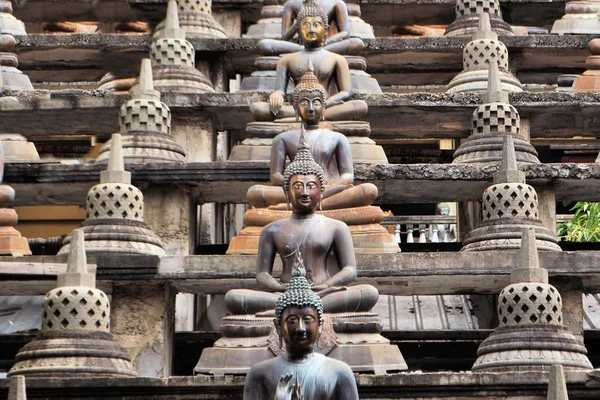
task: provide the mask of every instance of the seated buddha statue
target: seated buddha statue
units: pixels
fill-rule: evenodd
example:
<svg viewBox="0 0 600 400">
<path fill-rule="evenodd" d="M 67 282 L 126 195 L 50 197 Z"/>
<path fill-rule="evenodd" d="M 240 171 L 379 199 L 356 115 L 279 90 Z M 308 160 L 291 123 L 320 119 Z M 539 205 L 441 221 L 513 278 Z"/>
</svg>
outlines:
<svg viewBox="0 0 600 400">
<path fill-rule="evenodd" d="M 287 159 L 294 160 L 299 150 L 299 144 L 302 136 L 307 142 L 314 160 L 324 170 L 324 189 L 320 206 L 320 210 L 325 210 L 367 206 L 372 204 L 376 198 L 378 193 L 376 185 L 369 183 L 353 186 L 354 176 L 353 161 L 349 141 L 343 134 L 319 127 L 319 121 L 324 117 L 326 92 L 312 71 L 313 66 L 309 65 L 302 78 L 295 88 L 292 102 L 296 115 L 302 122 L 301 128 L 284 132 L 276 136 L 271 146 L 270 171 L 270 181 L 272 186 L 256 185 L 250 188 L 247 196 L 251 205 L 258 208 L 287 209 L 287 197 L 282 187 L 284 183 L 283 174 Z"/>
<path fill-rule="evenodd" d="M 316 3 L 323 11 L 327 18 L 325 21 L 326 25 L 327 37 L 323 44 L 325 49 L 338 54 L 359 54 L 364 48 L 364 42 L 358 38 L 350 38 L 350 23 L 348 10 L 346 4 L 343 0 L 318 0 Z M 281 54 L 303 50 L 303 46 L 293 41 L 299 30 L 299 22 L 301 15 L 303 18 L 310 9 L 302 10 L 304 0 L 287 0 L 283 6 L 282 19 L 282 39 L 263 39 L 258 43 L 263 55 Z M 332 24 L 336 25 L 334 29 Z"/>
<path fill-rule="evenodd" d="M 292 208 L 291 216 L 271 223 L 263 228 L 260 236 L 257 263 L 257 281 L 263 290 L 236 289 L 228 291 L 225 297 L 225 305 L 234 314 L 253 314 L 274 309 L 280 294 L 286 290 L 292 277 L 293 266 L 298 254 L 302 254 L 303 263 L 306 267 L 306 278 L 312 290 L 322 298 L 325 313 L 369 312 L 378 300 L 378 290 L 370 285 L 347 286 L 355 280 L 357 271 L 355 254 L 349 227 L 345 223 L 315 213 L 325 190 L 325 175 L 323 170 L 314 160 L 305 140 L 300 145 L 293 161 L 285 169 L 283 176 L 283 186 Z M 277 280 L 272 275 L 274 259 L 278 253 L 283 265 L 281 279 Z M 337 262 L 337 272 L 331 276 L 328 262 L 331 255 Z"/>
<path fill-rule="evenodd" d="M 258 363 L 251 368 L 245 380 L 243 400 L 279 400 L 304 399 L 353 400 L 359 398 L 355 379 L 351 368 L 344 362 L 327 357 L 314 351 L 314 347 L 322 332 L 324 317 L 324 308 L 320 297 L 313 292 L 304 276 L 296 269 L 288 289 L 278 298 L 274 322 L 280 338 L 284 340 L 286 346 L 285 353 L 271 359 Z"/>
<path fill-rule="evenodd" d="M 315 75 L 322 86 L 327 89 L 327 93 L 335 93 L 326 97 L 325 102 L 326 109 L 323 115 L 325 120 L 331 121 L 350 120 L 359 120 L 367 113 L 368 109 L 366 102 L 359 100 L 350 100 L 351 94 L 351 80 L 349 66 L 345 58 L 324 48 L 327 33 L 328 17 L 321 7 L 312 0 L 306 0 L 298 16 L 297 23 L 302 46 L 301 50 L 283 55 L 277 64 L 275 82 L 275 91 L 270 94 L 269 102 L 257 102 L 252 104 L 250 109 L 255 121 L 270 121 L 293 117 L 295 114 L 293 106 L 284 105 L 284 98 L 290 78 L 297 85 L 305 72 L 309 63 L 313 65 Z"/>
</svg>

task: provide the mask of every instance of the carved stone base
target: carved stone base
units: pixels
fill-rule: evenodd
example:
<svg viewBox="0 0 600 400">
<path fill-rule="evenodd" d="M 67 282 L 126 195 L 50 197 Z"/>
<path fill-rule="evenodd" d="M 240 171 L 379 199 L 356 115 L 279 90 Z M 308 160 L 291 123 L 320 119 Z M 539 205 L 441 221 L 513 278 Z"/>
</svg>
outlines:
<svg viewBox="0 0 600 400">
<path fill-rule="evenodd" d="M 479 14 L 471 14 L 469 15 L 461 16 L 448 26 L 443 36 L 453 37 L 454 36 L 472 36 L 477 30 L 479 23 Z M 515 36 L 512 27 L 501 18 L 494 14 L 489 14 L 491 26 L 492 30 L 501 36 Z"/>
<path fill-rule="evenodd" d="M 401 251 L 392 236 L 383 226 L 379 225 L 383 218 L 383 212 L 379 207 L 367 206 L 347 209 L 318 211 L 319 214 L 342 221 L 348 225 L 351 233 L 356 253 L 360 254 L 369 253 L 394 253 Z M 244 217 L 246 227 L 231 240 L 227 254 L 257 254 L 259 237 L 263 227 L 270 223 L 290 216 L 292 211 L 285 211 L 255 208 L 248 211 Z"/>
<path fill-rule="evenodd" d="M 16 229 L 11 226 L 4 226 L 0 228 L 0 255 L 10 255 L 14 257 L 26 256 L 32 254 L 30 249 L 26 238 L 22 237 L 20 233 Z M 4 209 L 0 209 L 1 212 Z"/>
<path fill-rule="evenodd" d="M 170 136 L 147 132 L 130 132 L 130 134 L 126 134 L 122 136 L 122 141 L 123 155 L 125 162 L 138 163 L 167 162 L 186 162 L 185 152 L 182 147 L 175 142 Z M 109 141 L 101 147 L 100 153 L 96 161 L 99 163 L 107 163 L 109 158 L 111 146 L 111 141 Z"/>
<path fill-rule="evenodd" d="M 487 83 L 489 75 L 489 69 L 483 69 L 479 70 L 464 71 L 460 73 L 449 83 L 447 91 L 449 93 L 471 92 L 478 91 L 485 92 L 487 89 Z M 503 91 L 512 92 L 522 92 L 522 86 L 519 80 L 509 72 L 501 69 L 500 71 L 501 86 Z"/>
<path fill-rule="evenodd" d="M 124 254 L 137 254 L 156 255 L 161 256 L 165 254 L 160 239 L 141 222 L 122 219 L 98 219 L 83 222 L 83 226 L 85 241 L 85 249 L 88 254 L 98 253 L 105 254 L 111 253 Z M 68 254 L 70 248 L 71 238 L 71 234 L 64 239 L 63 246 L 57 254 Z"/>
<path fill-rule="evenodd" d="M 0 90 L 12 90 L 29 91 L 33 90 L 33 87 L 29 78 L 29 77 L 15 67 L 8 66 L 2 65 L 0 68 L 0 73 L 2 78 L 0 86 Z M 16 61 L 16 55 L 15 58 Z"/>
<path fill-rule="evenodd" d="M 234 146 L 229 157 L 229 161 L 270 161 L 272 139 L 245 139 L 241 144 Z M 382 147 L 378 145 L 372 140 L 366 137 L 348 137 L 352 154 L 353 163 L 384 164 L 388 164 L 387 157 Z"/>
<path fill-rule="evenodd" d="M 576 79 L 572 89 L 573 92 L 600 92 L 600 70 L 590 70 L 586 71 Z M 599 61 L 600 57 L 596 56 Z"/>
<path fill-rule="evenodd" d="M 455 152 L 453 163 L 476 163 L 499 162 L 502 160 L 502 147 L 505 134 L 478 134 L 470 136 Z M 523 137 L 517 134 L 510 134 L 513 138 L 517 161 L 525 163 L 540 163 L 537 152 L 533 146 Z"/>
<path fill-rule="evenodd" d="M 472 369 L 475 372 L 503 372 L 526 371 L 547 371 L 553 365 L 559 364 L 570 370 L 589 370 L 593 368 L 587 356 L 587 351 L 581 339 L 576 337 L 562 325 L 524 324 L 520 325 L 503 326 L 497 329 L 483 342 L 478 350 L 478 358 Z"/>
<path fill-rule="evenodd" d="M 83 333 L 69 332 L 62 333 L 56 332 L 41 332 L 37 338 L 24 346 L 15 357 L 16 362 L 9 372 L 8 376 L 21 375 L 28 377 L 78 376 L 83 377 L 112 376 L 133 376 L 137 375 L 130 362 L 130 356 L 123 348 L 114 341 L 112 335 L 106 332 L 87 332 Z"/>
<path fill-rule="evenodd" d="M 258 70 L 254 72 L 249 76 L 243 78 L 240 87 L 240 91 L 263 91 L 272 92 L 275 88 L 275 82 L 276 68 L 279 57 L 275 56 L 262 56 L 257 58 L 255 64 Z M 367 64 L 364 57 L 354 56 L 345 56 L 349 66 L 353 92 L 364 93 L 382 93 L 381 89 L 376 79 L 372 78 L 366 71 Z M 289 93 L 293 92 L 294 86 L 291 82 L 287 89 Z"/>
<path fill-rule="evenodd" d="M 198 70 L 192 66 L 184 65 L 154 65 L 153 70 L 154 88 L 163 93 L 175 92 L 178 93 L 187 93 L 214 92 L 211 81 L 207 78 Z"/>
<path fill-rule="evenodd" d="M 462 251 L 506 250 L 517 250 L 521 248 L 521 240 L 522 230 L 528 228 L 535 230 L 536 242 L 537 248 L 541 251 L 547 250 L 554 251 L 562 251 L 554 234 L 544 227 L 541 221 L 529 218 L 499 218 L 485 221 L 484 221 L 475 229 L 468 234 L 463 242 Z"/>
</svg>

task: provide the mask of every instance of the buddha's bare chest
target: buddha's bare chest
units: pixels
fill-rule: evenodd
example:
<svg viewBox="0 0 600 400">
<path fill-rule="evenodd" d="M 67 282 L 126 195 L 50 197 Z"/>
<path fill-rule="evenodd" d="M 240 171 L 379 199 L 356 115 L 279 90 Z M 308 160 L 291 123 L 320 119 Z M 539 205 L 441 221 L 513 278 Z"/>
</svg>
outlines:
<svg viewBox="0 0 600 400">
<path fill-rule="evenodd" d="M 314 69 L 314 73 L 321 84 L 325 85 L 326 87 L 334 74 L 336 65 L 332 55 L 326 52 L 309 53 L 301 52 L 293 57 L 290 61 L 290 69 L 289 67 L 290 74 L 294 82 L 298 82 L 304 74 L 307 68 L 310 59 Z"/>
</svg>

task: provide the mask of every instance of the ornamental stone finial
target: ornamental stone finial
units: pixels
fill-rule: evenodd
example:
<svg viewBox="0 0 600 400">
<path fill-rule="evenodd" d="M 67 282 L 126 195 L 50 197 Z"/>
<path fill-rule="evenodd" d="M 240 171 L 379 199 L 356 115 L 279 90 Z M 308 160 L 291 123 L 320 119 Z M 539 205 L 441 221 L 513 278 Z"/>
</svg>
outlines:
<svg viewBox="0 0 600 400">
<path fill-rule="evenodd" d="M 111 138 L 111 147 L 107 169 L 101 173 L 100 183 L 114 183 L 131 184 L 131 172 L 125 171 L 124 164 L 122 144 L 122 135 L 114 133 Z"/>
</svg>

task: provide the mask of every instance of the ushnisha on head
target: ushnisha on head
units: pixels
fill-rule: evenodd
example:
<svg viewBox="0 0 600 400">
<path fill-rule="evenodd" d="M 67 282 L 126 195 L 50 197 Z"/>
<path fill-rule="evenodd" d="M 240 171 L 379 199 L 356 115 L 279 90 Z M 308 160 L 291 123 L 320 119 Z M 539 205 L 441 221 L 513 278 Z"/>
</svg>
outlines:
<svg viewBox="0 0 600 400">
<path fill-rule="evenodd" d="M 321 17 L 327 30 L 329 26 L 327 13 L 313 0 L 305 0 L 301 9 L 297 17 L 297 22 L 300 27 L 303 19 L 309 17 Z"/>
<path fill-rule="evenodd" d="M 326 96 L 326 91 L 317 78 L 314 73 L 314 68 L 312 63 L 309 59 L 307 66 L 307 69 L 301 78 L 300 82 L 295 86 L 292 101 L 295 108 L 299 107 L 298 106 L 300 95 L 303 93 L 313 93 L 317 92 L 321 94 L 321 98 L 324 100 Z"/>
<path fill-rule="evenodd" d="M 284 175 L 283 188 L 285 193 L 289 195 L 290 183 L 291 178 L 296 175 L 304 175 L 302 176 L 314 175 L 318 177 L 322 192 L 324 191 L 325 181 L 324 172 L 322 168 L 315 162 L 306 139 L 303 128 L 302 129 L 302 133 L 300 137 L 298 149 L 299 149 L 293 162 L 286 167 L 284 171 Z"/>
<path fill-rule="evenodd" d="M 286 310 L 293 307 L 300 308 L 305 308 L 309 307 L 315 309 L 317 313 L 320 327 L 323 325 L 323 304 L 321 298 L 311 289 L 309 284 L 305 277 L 305 272 L 299 248 L 294 252 L 297 262 L 294 262 L 292 275 L 288 289 L 277 300 L 275 311 L 275 318 L 274 322 L 277 328 L 281 329 L 283 324 L 281 319 Z"/>
</svg>

